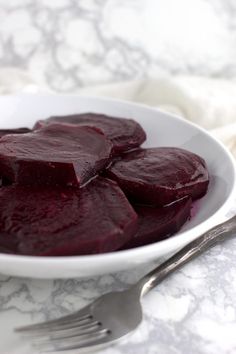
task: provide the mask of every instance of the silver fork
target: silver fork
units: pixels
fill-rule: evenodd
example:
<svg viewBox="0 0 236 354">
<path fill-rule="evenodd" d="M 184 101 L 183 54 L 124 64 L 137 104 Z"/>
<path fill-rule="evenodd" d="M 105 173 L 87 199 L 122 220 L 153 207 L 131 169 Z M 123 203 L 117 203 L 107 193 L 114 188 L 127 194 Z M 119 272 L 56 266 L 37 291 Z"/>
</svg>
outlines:
<svg viewBox="0 0 236 354">
<path fill-rule="evenodd" d="M 93 303 L 70 315 L 47 322 L 16 328 L 15 331 L 30 336 L 35 346 L 41 351 L 60 351 L 76 349 L 91 349 L 96 350 L 106 345 L 115 343 L 116 341 L 134 331 L 142 321 L 142 309 L 140 301 L 141 297 L 147 293 L 157 285 L 165 278 L 186 263 L 220 241 L 236 234 L 236 215 L 227 221 L 214 227 L 187 245 L 163 263 L 142 278 L 127 290 L 108 293 L 96 299 Z"/>
</svg>

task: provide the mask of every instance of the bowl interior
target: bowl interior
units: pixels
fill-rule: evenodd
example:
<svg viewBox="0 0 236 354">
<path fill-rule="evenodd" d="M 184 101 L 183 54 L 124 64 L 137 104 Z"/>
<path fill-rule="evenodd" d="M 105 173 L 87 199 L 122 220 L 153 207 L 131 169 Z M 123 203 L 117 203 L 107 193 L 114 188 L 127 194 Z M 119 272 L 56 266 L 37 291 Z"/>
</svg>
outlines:
<svg viewBox="0 0 236 354">
<path fill-rule="evenodd" d="M 0 128 L 19 127 L 27 126 L 32 127 L 36 120 L 46 118 L 51 115 L 61 115 L 86 112 L 104 113 L 113 116 L 128 118 L 132 118 L 139 122 L 143 127 L 147 134 L 147 140 L 144 145 L 145 147 L 164 146 L 173 146 L 185 148 L 202 156 L 206 161 L 209 169 L 211 180 L 208 192 L 206 196 L 197 202 L 194 208 L 194 215 L 191 219 L 176 236 L 161 242 L 157 243 L 153 247 L 147 246 L 132 250 L 121 252 L 113 253 L 113 264 L 117 263 L 113 270 L 121 269 L 118 264 L 123 254 L 123 257 L 128 256 L 134 260 L 134 264 L 142 254 L 150 254 L 153 258 L 183 245 L 186 241 L 186 233 L 194 227 L 196 230 L 194 238 L 197 234 L 196 227 L 208 222 L 210 217 L 214 223 L 221 221 L 212 218 L 215 214 L 224 208 L 232 195 L 235 184 L 235 170 L 233 160 L 231 156 L 223 146 L 202 129 L 182 119 L 166 113 L 140 105 L 115 100 L 73 96 L 47 95 L 22 95 L 18 96 L 4 96 L 0 98 Z M 99 256 L 85 256 L 69 257 L 76 262 L 80 262 L 91 260 L 103 261 L 112 255 L 105 255 Z M 27 259 L 27 257 L 23 257 L 7 255 L 0 255 L 0 272 L 1 270 L 1 262 L 10 260 Z M 29 259 L 38 263 L 47 261 L 44 259 L 41 260 L 37 257 L 32 257 L 27 260 L 28 263 Z M 57 273 L 54 271 L 52 277 L 57 277 Z M 55 262 L 59 262 L 58 257 Z M 66 257 L 60 257 L 65 260 Z M 205 227 L 209 226 L 209 222 Z M 23 273 L 26 276 L 30 275 Z"/>
</svg>

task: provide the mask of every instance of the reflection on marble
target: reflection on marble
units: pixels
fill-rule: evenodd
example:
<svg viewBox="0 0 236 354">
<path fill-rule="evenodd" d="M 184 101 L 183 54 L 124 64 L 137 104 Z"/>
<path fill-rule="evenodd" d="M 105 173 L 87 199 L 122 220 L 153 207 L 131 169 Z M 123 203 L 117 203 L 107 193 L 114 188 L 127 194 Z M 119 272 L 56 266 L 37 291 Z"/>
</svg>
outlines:
<svg viewBox="0 0 236 354">
<path fill-rule="evenodd" d="M 234 0 L 200 0 L 191 2 L 187 0 L 77 0 L 38 1 L 30 0 L 0 0 L 0 67 L 16 67 L 27 70 L 32 78 L 41 86 L 49 87 L 54 90 L 64 92 L 74 92 L 81 86 L 99 83 L 127 80 L 146 76 L 155 77 L 164 72 L 208 75 L 229 77 L 236 76 L 236 26 L 235 22 L 236 4 Z"/>
</svg>

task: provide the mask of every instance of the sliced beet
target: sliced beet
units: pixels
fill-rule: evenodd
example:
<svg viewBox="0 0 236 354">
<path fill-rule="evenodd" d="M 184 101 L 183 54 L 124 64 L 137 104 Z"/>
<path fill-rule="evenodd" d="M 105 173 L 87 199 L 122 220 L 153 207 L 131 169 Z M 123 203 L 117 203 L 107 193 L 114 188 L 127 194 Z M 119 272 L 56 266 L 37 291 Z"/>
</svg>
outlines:
<svg viewBox="0 0 236 354">
<path fill-rule="evenodd" d="M 82 186 L 107 165 L 110 160 L 112 145 L 102 132 L 96 128 L 83 126 L 70 126 L 57 124 L 53 124 L 45 127 L 38 131 L 30 133 L 18 135 L 6 135 L 0 139 L 0 167 L 1 175 L 11 182 L 27 185 L 50 185 L 73 186 Z"/>
<path fill-rule="evenodd" d="M 0 129 L 0 138 L 6 135 L 13 134 L 22 134 L 27 133 L 31 131 L 29 128 L 17 128 L 15 129 Z"/>
<path fill-rule="evenodd" d="M 59 256 L 93 254 L 114 251 L 129 241 L 137 229 L 137 215 L 116 183 L 110 180 L 99 178 L 95 179 L 85 187 L 81 189 L 58 187 L 22 186 L 16 185 L 0 189 L 0 252 L 26 255 L 49 256 Z"/>
<path fill-rule="evenodd" d="M 35 124 L 34 129 L 39 129 L 46 125 L 57 122 L 58 123 L 67 123 L 77 125 L 86 125 L 95 126 L 103 131 L 106 136 L 112 141 L 113 145 L 113 153 L 118 154 L 122 152 L 130 150 L 139 146 L 146 140 L 146 134 L 140 125 L 135 121 L 131 119 L 127 119 L 112 117 L 101 114 L 89 113 L 79 114 L 64 116 L 54 116 L 49 118 L 45 120 L 40 120 Z"/>
<path fill-rule="evenodd" d="M 135 206 L 134 208 L 138 215 L 138 229 L 136 235 L 121 249 L 126 249 L 145 245 L 153 243 L 164 239 L 170 236 L 179 231 L 183 224 L 190 218 L 191 204 L 191 198 L 185 197 L 166 206 L 157 208 L 149 206 Z"/>
<path fill-rule="evenodd" d="M 193 153 L 179 148 L 162 147 L 158 148 L 139 149 L 129 153 L 125 154 L 122 160 L 115 162 L 107 172 L 108 176 L 118 182 L 122 190 L 132 199 L 145 204 L 152 205 L 162 206 L 170 203 L 185 196 L 191 196 L 192 199 L 200 198 L 206 193 L 209 181 L 209 176 L 205 161 L 199 156 Z"/>
<path fill-rule="evenodd" d="M 0 140 L 3 136 L 7 135 L 12 134 L 22 134 L 26 133 L 31 132 L 31 129 L 23 127 L 24 128 L 7 129 L 0 129 Z M 9 183 L 10 182 L 5 179 L 0 177 L 0 188 L 3 185 L 8 185 Z"/>
</svg>

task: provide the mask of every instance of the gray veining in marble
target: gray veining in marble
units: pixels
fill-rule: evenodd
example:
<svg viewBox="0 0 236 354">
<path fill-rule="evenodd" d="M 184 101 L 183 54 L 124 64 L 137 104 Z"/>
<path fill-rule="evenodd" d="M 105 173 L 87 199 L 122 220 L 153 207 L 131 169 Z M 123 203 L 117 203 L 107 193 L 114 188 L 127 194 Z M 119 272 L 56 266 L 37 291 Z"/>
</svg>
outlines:
<svg viewBox="0 0 236 354">
<path fill-rule="evenodd" d="M 139 0 L 0 0 L 0 68 L 13 67 L 24 69 L 40 86 L 62 92 L 75 92 L 80 87 L 87 85 L 125 80 L 147 76 L 154 77 L 163 72 L 196 74 L 226 77 L 236 76 L 236 4 L 234 0 Z M 144 321 L 138 330 L 128 339 L 115 347 L 107 349 L 103 354 L 231 354 L 236 353 L 236 307 L 235 303 L 236 287 L 236 238 L 211 250 L 178 272 L 159 286 L 143 299 Z M 0 275 L 0 354 L 33 354 L 33 349 L 11 332 L 13 327 L 35 321 L 42 320 L 68 313 L 81 307 L 101 293 L 125 287 L 136 280 L 153 265 L 141 269 L 84 280 L 32 280 L 12 278 Z"/>
<path fill-rule="evenodd" d="M 178 73 L 185 73 L 229 77 L 236 76 L 236 4 L 234 0 L 195 0 L 191 1 L 185 0 L 111 0 L 57 0 L 53 1 L 43 0 L 0 0 L 0 67 L 18 67 L 27 71 L 39 84 L 57 91 L 66 92 L 73 92 L 81 86 L 132 79 L 147 76 L 154 77 L 163 72 Z"/>
</svg>

